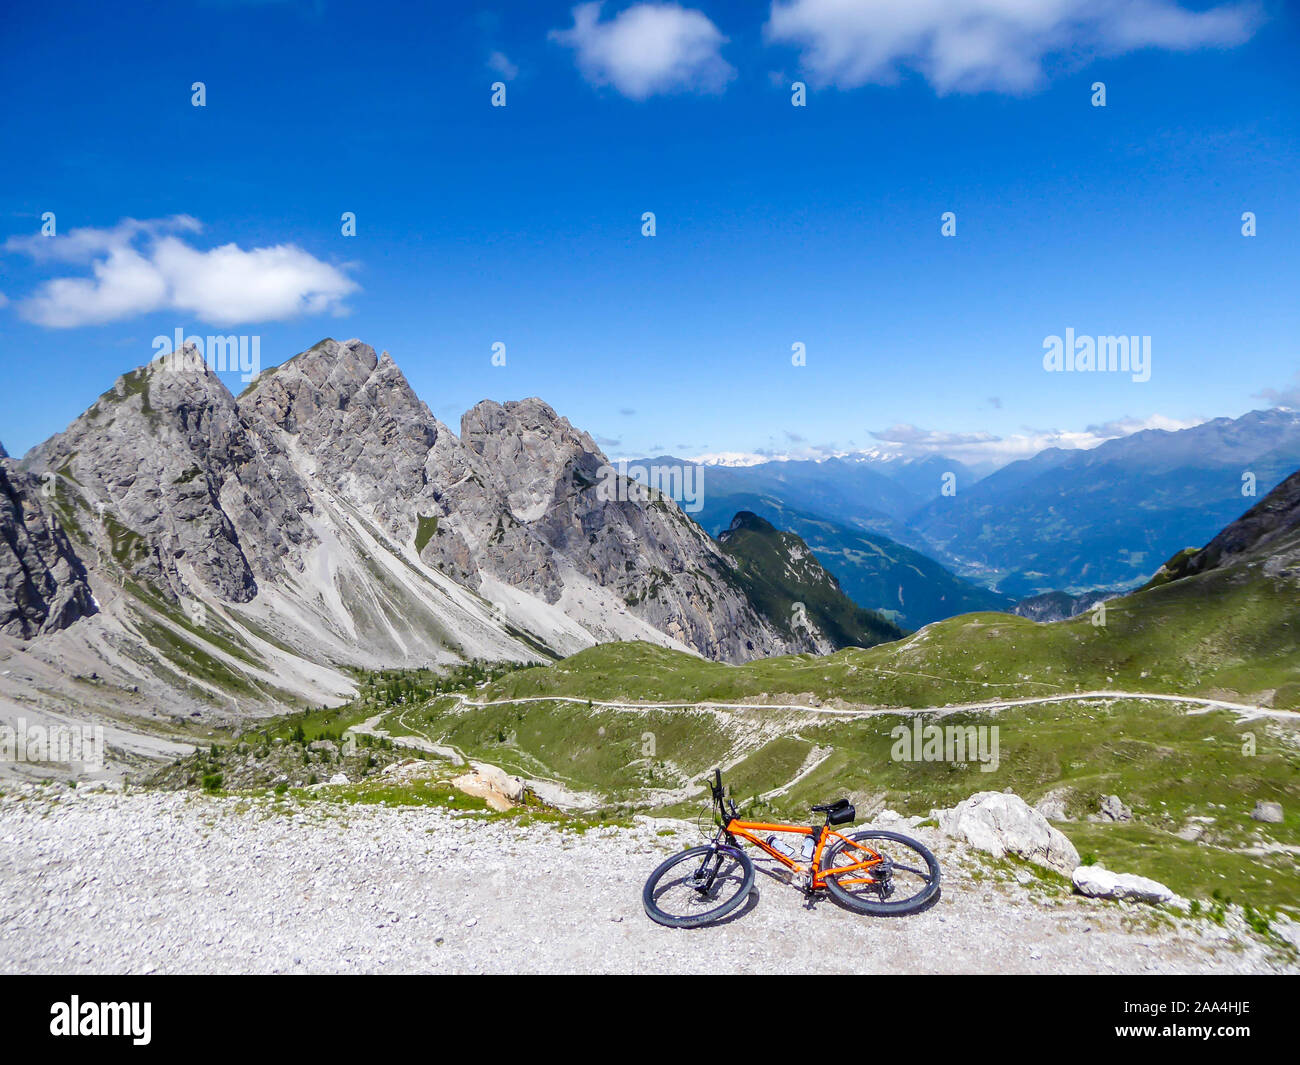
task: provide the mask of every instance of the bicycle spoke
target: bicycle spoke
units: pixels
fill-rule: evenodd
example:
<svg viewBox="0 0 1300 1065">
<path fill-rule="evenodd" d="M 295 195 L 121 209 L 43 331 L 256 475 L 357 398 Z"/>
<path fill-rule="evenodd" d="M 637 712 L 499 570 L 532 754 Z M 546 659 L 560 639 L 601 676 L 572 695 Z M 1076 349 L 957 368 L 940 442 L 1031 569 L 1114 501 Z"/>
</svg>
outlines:
<svg viewBox="0 0 1300 1065">
<path fill-rule="evenodd" d="M 650 899 L 657 910 L 671 917 L 686 918 L 705 915 L 725 904 L 745 888 L 747 876 L 745 868 L 736 856 L 725 851 L 707 856 L 703 863 L 697 856 L 685 860 L 664 874 L 651 892 Z"/>
<path fill-rule="evenodd" d="M 823 874 L 850 897 L 901 908 L 930 891 L 934 880 L 930 871 L 911 864 L 910 859 L 919 855 L 911 847 L 900 841 L 872 836 L 865 842 L 847 840 L 833 853 L 830 867 Z"/>
</svg>

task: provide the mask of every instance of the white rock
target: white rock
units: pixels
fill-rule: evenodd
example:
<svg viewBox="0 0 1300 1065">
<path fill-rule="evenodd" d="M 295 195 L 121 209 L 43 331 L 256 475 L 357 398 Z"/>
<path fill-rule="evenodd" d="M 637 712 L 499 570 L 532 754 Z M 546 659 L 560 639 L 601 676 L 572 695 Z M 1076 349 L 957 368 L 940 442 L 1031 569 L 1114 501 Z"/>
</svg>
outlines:
<svg viewBox="0 0 1300 1065">
<path fill-rule="evenodd" d="M 964 800 L 951 810 L 935 811 L 940 831 L 950 837 L 964 840 L 973 847 L 997 857 L 1012 853 L 1034 863 L 1069 874 L 1079 865 L 1079 854 L 1067 837 L 1048 823 L 1045 817 L 1019 797 L 1010 792 L 980 792 Z"/>
<path fill-rule="evenodd" d="M 1271 922 L 1272 930 L 1300 952 L 1300 922 L 1296 922 L 1283 914 L 1277 914 Z"/>
<path fill-rule="evenodd" d="M 1281 823 L 1283 819 L 1283 809 L 1280 803 L 1260 800 L 1256 804 L 1251 816 L 1254 820 L 1267 823 Z"/>
<path fill-rule="evenodd" d="M 349 783 L 349 779 L 346 774 L 340 772 L 335 774 L 330 778 L 329 783 L 332 785 L 345 785 Z"/>
<path fill-rule="evenodd" d="M 1115 873 L 1099 865 L 1084 866 L 1080 865 L 1073 871 L 1072 878 L 1076 890 L 1085 896 L 1117 900 L 1128 900 L 1159 904 L 1173 901 L 1178 897 L 1170 888 L 1156 881 L 1139 875 Z"/>
<path fill-rule="evenodd" d="M 1047 793 L 1035 804 L 1035 809 L 1050 821 L 1064 821 L 1069 820 L 1066 813 L 1066 801 L 1069 796 L 1069 788 L 1058 788 Z"/>
<path fill-rule="evenodd" d="M 1118 822 L 1132 821 L 1132 810 L 1123 803 L 1117 795 L 1110 795 L 1103 798 L 1100 804 L 1100 813 L 1103 819 Z"/>
<path fill-rule="evenodd" d="M 482 798 L 495 809 L 503 810 L 523 800 L 526 786 L 522 779 L 508 774 L 498 767 L 486 763 L 472 762 L 473 771 L 453 779 L 452 784 L 465 793 Z"/>
</svg>

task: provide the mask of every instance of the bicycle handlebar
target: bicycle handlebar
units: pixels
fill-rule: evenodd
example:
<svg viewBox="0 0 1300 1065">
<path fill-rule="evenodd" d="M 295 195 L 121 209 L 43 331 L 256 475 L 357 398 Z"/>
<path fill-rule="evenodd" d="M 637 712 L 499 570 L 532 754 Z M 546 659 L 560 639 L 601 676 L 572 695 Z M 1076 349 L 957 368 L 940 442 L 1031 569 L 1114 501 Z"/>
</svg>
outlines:
<svg viewBox="0 0 1300 1065">
<path fill-rule="evenodd" d="M 715 768 L 714 775 L 711 785 L 712 792 L 724 825 L 728 822 L 728 805 L 723 787 L 720 768 Z M 738 814 L 734 801 L 730 801 L 730 818 L 736 818 Z"/>
</svg>

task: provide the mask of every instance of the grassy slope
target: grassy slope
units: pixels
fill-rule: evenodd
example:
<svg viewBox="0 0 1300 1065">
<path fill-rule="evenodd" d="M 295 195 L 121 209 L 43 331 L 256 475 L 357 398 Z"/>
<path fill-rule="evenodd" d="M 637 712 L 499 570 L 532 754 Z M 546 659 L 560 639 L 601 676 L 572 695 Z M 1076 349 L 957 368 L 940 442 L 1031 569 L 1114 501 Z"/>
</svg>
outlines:
<svg viewBox="0 0 1300 1065">
<path fill-rule="evenodd" d="M 913 707 L 1100 689 L 1207 696 L 1300 709 L 1300 617 L 1293 589 L 1257 581 L 1243 582 L 1236 571 L 1213 571 L 1107 602 L 1104 626 L 1094 625 L 1092 613 L 1045 626 L 1005 613 L 970 614 L 937 623 L 903 641 L 863 650 L 851 648 L 820 659 L 810 655 L 766 659 L 732 667 L 641 644 L 614 644 L 592 648 L 551 667 L 513 673 L 492 689 L 496 697 L 553 694 L 636 700 L 727 700 L 767 694 L 810 692 L 819 697 L 866 705 Z"/>
</svg>

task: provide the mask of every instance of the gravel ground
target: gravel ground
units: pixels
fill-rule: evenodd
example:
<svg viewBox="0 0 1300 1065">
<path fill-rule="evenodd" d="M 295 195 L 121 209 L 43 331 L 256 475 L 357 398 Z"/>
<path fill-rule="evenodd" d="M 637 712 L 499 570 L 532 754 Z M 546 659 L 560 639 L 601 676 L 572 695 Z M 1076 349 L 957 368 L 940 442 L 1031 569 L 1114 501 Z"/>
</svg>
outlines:
<svg viewBox="0 0 1300 1065">
<path fill-rule="evenodd" d="M 347 806 L 148 791 L 93 791 L 22 786 L 0 797 L 0 972 L 763 972 L 796 971 L 907 972 L 1296 972 L 1295 954 L 1282 954 L 1231 919 L 1226 929 L 1202 919 L 1157 917 L 1147 908 L 1045 892 L 1023 872 L 992 872 L 983 859 L 920 828 L 913 833 L 935 849 L 945 876 L 942 899 L 923 914 L 889 920 L 854 915 L 824 898 L 814 902 L 759 870 L 755 894 L 739 916 L 708 929 L 684 931 L 658 927 L 644 915 L 639 895 L 646 876 L 663 857 L 700 837 L 692 824 L 641 818 L 633 829 L 574 831 L 459 815 L 436 808 Z"/>
</svg>

